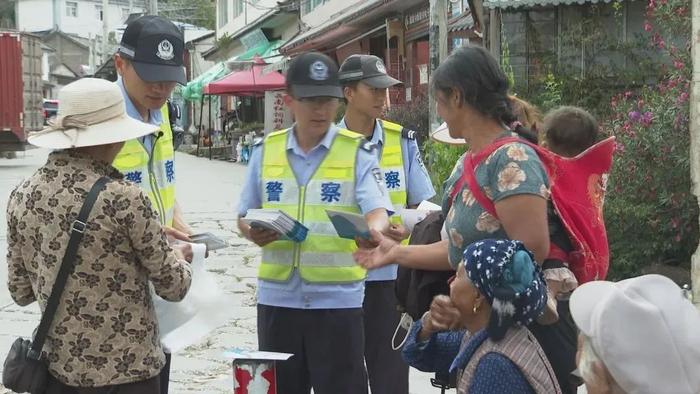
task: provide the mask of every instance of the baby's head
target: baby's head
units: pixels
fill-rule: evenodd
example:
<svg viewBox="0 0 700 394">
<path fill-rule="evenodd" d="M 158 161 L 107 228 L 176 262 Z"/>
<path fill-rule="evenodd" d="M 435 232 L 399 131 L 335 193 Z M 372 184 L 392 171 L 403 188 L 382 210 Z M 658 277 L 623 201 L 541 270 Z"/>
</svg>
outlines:
<svg viewBox="0 0 700 394">
<path fill-rule="evenodd" d="M 568 157 L 574 157 L 581 153 L 590 147 L 596 142 L 598 135 L 598 125 L 596 119 L 588 112 L 581 108 L 572 106 L 561 106 L 547 113 L 544 119 L 543 124 L 544 145 L 553 152 L 561 156 Z"/>
</svg>

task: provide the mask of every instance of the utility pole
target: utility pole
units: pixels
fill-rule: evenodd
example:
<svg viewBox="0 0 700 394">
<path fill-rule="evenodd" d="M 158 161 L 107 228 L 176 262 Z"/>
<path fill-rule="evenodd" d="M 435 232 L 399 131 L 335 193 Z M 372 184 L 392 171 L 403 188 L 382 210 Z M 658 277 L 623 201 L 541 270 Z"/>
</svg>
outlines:
<svg viewBox="0 0 700 394">
<path fill-rule="evenodd" d="M 145 0 L 146 6 L 146 10 L 147 14 L 152 15 L 158 15 L 158 0 Z"/>
<path fill-rule="evenodd" d="M 102 37 L 102 56 L 101 61 L 103 63 L 107 61 L 109 57 L 109 49 L 108 51 L 109 46 L 108 39 L 109 33 L 108 18 L 108 14 L 109 0 L 102 0 L 102 28 L 103 32 Z"/>
<path fill-rule="evenodd" d="M 429 78 L 442 61 L 447 57 L 447 0 L 430 0 L 429 53 L 429 67 L 428 72 Z M 437 116 L 435 98 L 432 89 L 429 89 L 429 133 L 436 129 L 439 125 L 438 114 Z"/>
<path fill-rule="evenodd" d="M 690 103 L 690 120 L 689 124 L 690 138 L 690 159 L 692 190 L 695 197 L 699 199 L 700 205 L 700 108 L 697 107 L 700 105 L 700 48 L 699 44 L 700 36 L 700 0 L 692 0 L 691 7 L 691 49 L 692 71 Z M 696 306 L 700 307 L 700 244 L 691 258 L 691 278 L 693 299 Z"/>
<path fill-rule="evenodd" d="M 59 30 L 60 22 L 60 17 L 61 13 L 60 2 L 57 0 L 53 0 L 52 6 L 53 6 L 52 24 L 53 23 L 52 29 L 54 29 Z M 15 15 L 19 15 L 18 13 Z"/>
</svg>

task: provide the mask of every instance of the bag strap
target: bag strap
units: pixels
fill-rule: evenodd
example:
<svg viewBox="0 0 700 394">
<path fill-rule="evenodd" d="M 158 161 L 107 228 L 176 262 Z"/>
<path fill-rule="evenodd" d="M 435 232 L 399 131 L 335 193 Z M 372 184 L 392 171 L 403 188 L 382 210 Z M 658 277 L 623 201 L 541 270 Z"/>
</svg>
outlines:
<svg viewBox="0 0 700 394">
<path fill-rule="evenodd" d="M 475 154 L 468 152 L 464 156 L 462 176 L 457 181 L 454 186 L 451 196 L 452 203 L 455 197 L 466 183 L 476 201 L 490 214 L 495 218 L 497 218 L 494 204 L 489 198 L 485 196 L 478 184 L 475 177 L 475 167 L 503 145 L 514 142 L 520 142 L 527 143 L 520 138 L 511 136 L 498 139 L 493 142 L 477 153 Z"/>
<path fill-rule="evenodd" d="M 465 157 L 463 174 L 464 181 L 468 186 L 474 199 L 480 204 L 485 211 L 495 218 L 497 218 L 497 216 L 494 203 L 484 194 L 482 188 L 479 186 L 475 176 L 475 167 L 474 160 L 471 154 L 469 154 Z"/>
<path fill-rule="evenodd" d="M 44 344 L 62 295 L 68 276 L 72 271 L 80 242 L 87 227 L 87 220 L 96 200 L 98 196 L 105 187 L 106 183 L 110 180 L 108 177 L 102 177 L 95 182 L 90 190 L 85 200 L 76 220 L 72 223 L 70 237 L 58 274 L 54 283 L 38 328 L 30 349 L 27 355 L 28 359 L 40 360 L 42 349 Z"/>
</svg>

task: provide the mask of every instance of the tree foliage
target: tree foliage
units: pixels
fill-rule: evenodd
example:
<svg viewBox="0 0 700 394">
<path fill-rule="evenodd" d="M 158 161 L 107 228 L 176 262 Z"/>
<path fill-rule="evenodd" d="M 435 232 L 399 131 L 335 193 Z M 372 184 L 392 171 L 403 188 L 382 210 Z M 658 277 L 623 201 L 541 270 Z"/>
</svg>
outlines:
<svg viewBox="0 0 700 394">
<path fill-rule="evenodd" d="M 216 3 L 211 0 L 160 0 L 158 4 L 159 8 L 159 14 L 169 19 L 211 29 L 215 29 L 216 9 Z"/>
<path fill-rule="evenodd" d="M 15 28 L 15 0 L 4 0 L 0 2 L 0 28 Z"/>
</svg>

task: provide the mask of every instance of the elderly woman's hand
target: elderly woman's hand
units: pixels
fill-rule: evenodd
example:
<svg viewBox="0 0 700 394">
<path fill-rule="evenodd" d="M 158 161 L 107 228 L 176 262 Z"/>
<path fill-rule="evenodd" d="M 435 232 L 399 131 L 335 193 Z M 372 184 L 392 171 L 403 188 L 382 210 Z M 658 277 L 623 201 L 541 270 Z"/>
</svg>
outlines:
<svg viewBox="0 0 700 394">
<path fill-rule="evenodd" d="M 461 322 L 459 311 L 453 303 L 449 296 L 445 295 L 437 295 L 432 301 L 429 312 L 432 327 L 439 331 L 454 330 L 460 328 Z"/>
<path fill-rule="evenodd" d="M 187 262 L 191 262 L 193 257 L 193 252 L 191 244 L 186 242 L 177 242 L 179 243 L 172 244 L 171 247 L 175 253 L 178 259 L 182 260 L 186 260 Z"/>
<path fill-rule="evenodd" d="M 422 341 L 426 341 L 432 334 L 438 332 L 461 329 L 461 325 L 460 312 L 452 302 L 449 296 L 443 295 L 439 295 L 434 298 L 428 311 L 424 314 L 421 320 L 422 324 L 422 328 L 418 338 Z"/>
</svg>

